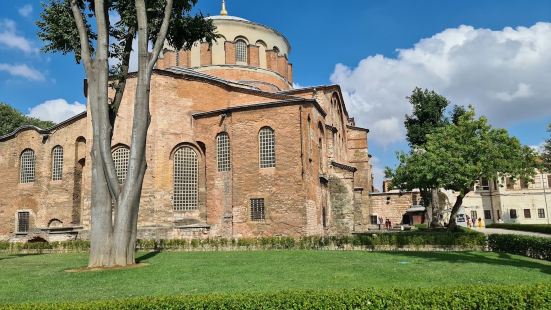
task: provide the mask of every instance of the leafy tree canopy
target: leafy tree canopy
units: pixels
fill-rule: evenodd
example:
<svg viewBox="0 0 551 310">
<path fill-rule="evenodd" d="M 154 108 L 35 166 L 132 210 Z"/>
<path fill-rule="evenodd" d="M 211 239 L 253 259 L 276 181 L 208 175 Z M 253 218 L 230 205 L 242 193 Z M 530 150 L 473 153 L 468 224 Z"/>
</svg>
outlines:
<svg viewBox="0 0 551 310">
<path fill-rule="evenodd" d="M 463 195 L 467 194 L 480 178 L 495 178 L 500 174 L 529 179 L 534 176 L 536 165 L 536 154 L 531 148 L 522 145 L 517 138 L 509 136 L 508 132 L 503 129 L 492 128 L 484 117 L 476 118 L 474 110 L 471 108 L 463 113 L 457 120 L 457 124 L 451 124 L 438 128 L 432 133 L 427 136 L 427 141 L 424 149 L 415 151 L 410 154 L 402 153 L 398 155 L 400 163 L 394 174 L 394 182 L 398 187 L 410 190 L 414 188 L 442 188 L 459 192 Z"/>
<path fill-rule="evenodd" d="M 0 136 L 13 132 L 16 129 L 24 125 L 32 125 L 44 129 L 49 128 L 55 125 L 55 123 L 48 121 L 44 121 L 37 118 L 27 116 L 23 114 L 11 106 L 5 103 L 0 102 Z"/>
<path fill-rule="evenodd" d="M 421 147 L 425 144 L 427 140 L 426 136 L 432 132 L 436 128 L 446 125 L 448 121 L 444 114 L 445 109 L 448 107 L 449 103 L 447 99 L 433 91 L 423 90 L 419 88 L 415 88 L 408 99 L 414 109 L 411 115 L 406 115 L 405 125 L 407 133 L 407 139 L 411 147 Z"/>
</svg>

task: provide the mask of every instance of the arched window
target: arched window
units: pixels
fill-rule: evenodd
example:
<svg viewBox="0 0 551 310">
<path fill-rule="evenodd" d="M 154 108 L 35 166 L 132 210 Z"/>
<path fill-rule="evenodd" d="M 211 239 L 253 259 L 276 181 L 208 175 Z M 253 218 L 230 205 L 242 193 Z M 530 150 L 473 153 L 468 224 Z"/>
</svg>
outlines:
<svg viewBox="0 0 551 310">
<path fill-rule="evenodd" d="M 240 39 L 238 40 L 237 40 L 235 44 L 235 48 L 236 62 L 241 63 L 246 63 L 248 62 L 247 51 L 247 44 L 244 40 Z"/>
<path fill-rule="evenodd" d="M 264 168 L 275 167 L 276 162 L 275 151 L 275 134 L 273 129 L 269 127 L 265 127 L 260 130 L 259 135 L 259 150 L 260 168 Z"/>
<path fill-rule="evenodd" d="M 52 180 L 55 181 L 62 180 L 63 168 L 63 149 L 62 147 L 58 145 L 53 148 L 52 153 Z"/>
<path fill-rule="evenodd" d="M 177 149 L 173 157 L 173 171 L 174 193 L 173 200 L 174 210 L 179 211 L 188 211 L 197 209 L 198 201 L 198 161 L 197 154 L 190 146 L 184 146 Z"/>
<path fill-rule="evenodd" d="M 30 149 L 25 149 L 21 155 L 20 160 L 20 183 L 31 183 L 35 181 L 35 155 L 34 151 Z"/>
<path fill-rule="evenodd" d="M 126 179 L 127 174 L 128 170 L 128 166 L 130 151 L 129 147 L 124 146 L 120 146 L 115 149 L 112 154 L 116 172 L 119 183 L 123 184 Z"/>
<path fill-rule="evenodd" d="M 280 51 L 278 47 L 276 46 L 274 46 L 272 50 L 277 54 L 279 55 Z"/>
<path fill-rule="evenodd" d="M 229 137 L 227 133 L 220 133 L 217 137 L 217 164 L 219 172 L 223 172 L 230 171 L 231 168 L 230 163 L 230 142 Z"/>
</svg>

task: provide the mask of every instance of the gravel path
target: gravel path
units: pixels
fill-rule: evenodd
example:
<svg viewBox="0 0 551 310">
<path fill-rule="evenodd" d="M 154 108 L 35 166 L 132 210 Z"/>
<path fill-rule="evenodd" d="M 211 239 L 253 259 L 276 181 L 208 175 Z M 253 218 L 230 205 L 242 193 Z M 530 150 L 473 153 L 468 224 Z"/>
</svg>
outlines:
<svg viewBox="0 0 551 310">
<path fill-rule="evenodd" d="M 493 228 L 476 228 L 475 230 L 483 233 L 488 235 L 489 234 L 507 234 L 522 235 L 538 237 L 542 237 L 551 238 L 551 234 L 547 234 L 532 232 L 520 231 L 503 229 Z"/>
</svg>

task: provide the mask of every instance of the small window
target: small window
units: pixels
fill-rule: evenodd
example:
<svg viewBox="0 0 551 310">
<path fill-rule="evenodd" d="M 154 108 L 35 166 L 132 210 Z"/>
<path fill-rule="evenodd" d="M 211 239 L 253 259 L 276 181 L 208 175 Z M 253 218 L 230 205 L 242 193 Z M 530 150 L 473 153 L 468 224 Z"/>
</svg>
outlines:
<svg viewBox="0 0 551 310">
<path fill-rule="evenodd" d="M 61 146 L 57 146 L 53 148 L 52 153 L 52 180 L 55 181 L 62 180 L 63 170 L 63 149 Z"/>
<path fill-rule="evenodd" d="M 475 210 L 471 211 L 471 218 L 478 219 L 478 216 L 477 211 L 473 211 Z"/>
<path fill-rule="evenodd" d="M 513 178 L 511 177 L 507 177 L 506 180 L 506 188 L 509 190 L 513 190 L 514 188 L 515 182 Z"/>
<path fill-rule="evenodd" d="M 539 208 L 538 211 L 538 218 L 545 218 L 545 209 L 541 208 Z"/>
<path fill-rule="evenodd" d="M 524 209 L 524 218 L 528 218 L 527 219 L 531 218 L 531 210 L 529 209 Z"/>
<path fill-rule="evenodd" d="M 30 149 L 26 149 L 21 155 L 20 162 L 20 183 L 31 183 L 35 181 L 35 155 L 34 151 Z"/>
<path fill-rule="evenodd" d="M 520 185 L 521 189 L 527 189 L 529 188 L 529 184 L 527 180 L 525 179 L 521 179 L 520 181 Z"/>
<path fill-rule="evenodd" d="M 247 49 L 247 43 L 243 40 L 237 40 L 235 44 L 236 62 L 241 63 L 246 63 L 248 62 Z"/>
<path fill-rule="evenodd" d="M 113 159 L 115 166 L 116 173 L 119 183 L 123 184 L 126 178 L 128 170 L 128 165 L 130 153 L 130 149 L 126 146 L 122 146 L 117 148 L 113 152 Z"/>
<path fill-rule="evenodd" d="M 371 214 L 370 219 L 371 224 L 375 225 L 379 223 L 377 223 L 378 221 L 378 216 L 376 215 L 372 215 Z"/>
<path fill-rule="evenodd" d="M 254 221 L 264 221 L 265 219 L 265 212 L 264 199 L 262 198 L 254 198 L 256 199 L 251 199 L 251 220 Z"/>
<path fill-rule="evenodd" d="M 273 128 L 265 127 L 260 130 L 259 135 L 259 148 L 260 168 L 267 168 L 276 166 L 275 148 L 275 134 Z"/>
<path fill-rule="evenodd" d="M 511 219 L 515 219 L 517 218 L 517 214 L 516 209 L 510 209 L 510 217 Z"/>
<path fill-rule="evenodd" d="M 550 188 L 551 188 L 551 174 L 547 175 L 547 187 Z"/>
<path fill-rule="evenodd" d="M 489 184 L 489 180 L 486 178 L 482 178 L 480 182 L 480 189 L 483 190 L 489 190 L 490 188 Z"/>
<path fill-rule="evenodd" d="M 18 212 L 17 215 L 18 215 L 18 219 L 17 232 L 20 233 L 28 233 L 30 224 L 29 226 L 30 213 L 28 212 Z"/>
<path fill-rule="evenodd" d="M 491 210 L 484 210 L 484 218 L 487 220 L 492 218 Z"/>
<path fill-rule="evenodd" d="M 229 137 L 227 133 L 222 133 L 217 136 L 217 164 L 219 172 L 223 172 L 230 171 L 230 144 Z"/>
</svg>

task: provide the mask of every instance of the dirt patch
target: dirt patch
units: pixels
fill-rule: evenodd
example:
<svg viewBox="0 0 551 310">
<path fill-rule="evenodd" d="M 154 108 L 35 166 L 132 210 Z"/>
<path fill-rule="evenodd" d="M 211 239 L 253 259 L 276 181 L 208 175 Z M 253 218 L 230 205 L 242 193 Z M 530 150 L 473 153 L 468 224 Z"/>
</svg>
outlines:
<svg viewBox="0 0 551 310">
<path fill-rule="evenodd" d="M 86 267 L 75 269 L 68 269 L 64 271 L 66 272 L 72 273 L 85 272 L 94 272 L 101 271 L 118 270 L 133 269 L 145 267 L 149 265 L 148 263 L 140 263 L 136 264 L 125 266 L 102 267 L 96 267 L 92 268 Z"/>
</svg>

